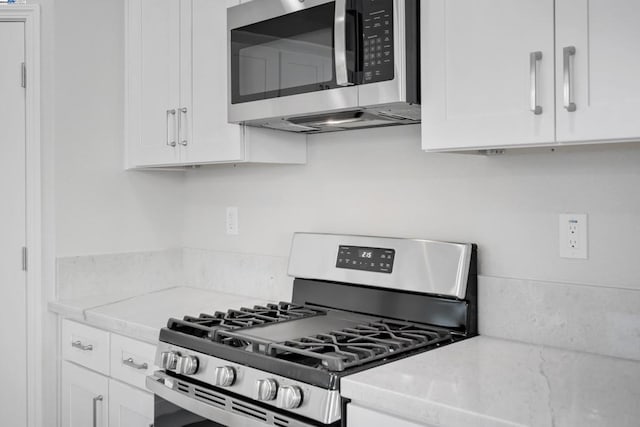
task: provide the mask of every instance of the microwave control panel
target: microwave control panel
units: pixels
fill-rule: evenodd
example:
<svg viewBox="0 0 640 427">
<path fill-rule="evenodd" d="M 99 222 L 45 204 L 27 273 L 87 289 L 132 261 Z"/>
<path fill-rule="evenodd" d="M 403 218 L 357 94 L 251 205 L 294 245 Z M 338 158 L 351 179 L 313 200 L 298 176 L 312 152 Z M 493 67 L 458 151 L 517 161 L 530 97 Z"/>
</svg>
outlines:
<svg viewBox="0 0 640 427">
<path fill-rule="evenodd" d="M 336 267 L 339 268 L 366 271 L 381 273 L 392 273 L 395 256 L 395 249 L 375 248 L 361 247 L 341 245 L 339 247 Z"/>
<path fill-rule="evenodd" d="M 394 61 L 393 0 L 364 0 L 362 4 L 363 64 L 362 84 L 391 80 L 394 78 Z"/>
</svg>

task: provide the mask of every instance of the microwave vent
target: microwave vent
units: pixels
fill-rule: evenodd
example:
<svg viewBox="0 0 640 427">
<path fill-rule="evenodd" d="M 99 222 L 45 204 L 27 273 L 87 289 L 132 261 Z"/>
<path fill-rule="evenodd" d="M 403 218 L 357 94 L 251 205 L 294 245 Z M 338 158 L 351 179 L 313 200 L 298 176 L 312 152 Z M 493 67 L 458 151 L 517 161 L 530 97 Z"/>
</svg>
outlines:
<svg viewBox="0 0 640 427">
<path fill-rule="evenodd" d="M 289 121 L 283 120 L 278 120 L 280 121 L 266 123 L 261 126 L 267 128 L 276 130 L 292 132 L 312 132 L 320 130 L 316 127 L 306 126 L 301 124 L 293 123 Z"/>
<path fill-rule="evenodd" d="M 400 120 L 421 121 L 421 112 L 420 108 L 412 108 L 410 109 L 395 109 L 391 111 L 380 111 L 376 113 L 379 115 L 394 120 Z"/>
</svg>

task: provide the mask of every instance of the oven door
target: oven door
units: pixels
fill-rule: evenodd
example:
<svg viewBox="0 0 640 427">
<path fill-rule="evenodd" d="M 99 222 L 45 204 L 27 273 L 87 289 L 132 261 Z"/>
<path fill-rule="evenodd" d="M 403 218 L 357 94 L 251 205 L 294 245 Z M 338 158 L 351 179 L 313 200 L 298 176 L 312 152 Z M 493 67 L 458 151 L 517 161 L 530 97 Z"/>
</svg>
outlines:
<svg viewBox="0 0 640 427">
<path fill-rule="evenodd" d="M 351 6 L 353 0 L 307 0 L 303 1 L 262 0 L 253 1 L 228 9 L 229 121 L 234 123 L 318 112 L 330 111 L 357 107 L 358 97 L 355 85 L 357 52 L 357 10 Z"/>
<path fill-rule="evenodd" d="M 268 426 L 309 427 L 321 425 L 316 423 L 303 421 L 297 418 L 293 418 L 284 413 L 265 408 L 249 401 L 221 393 L 215 390 L 168 376 L 159 370 L 152 376 L 147 377 L 146 385 L 155 395 L 154 427 L 263 427 Z"/>
</svg>

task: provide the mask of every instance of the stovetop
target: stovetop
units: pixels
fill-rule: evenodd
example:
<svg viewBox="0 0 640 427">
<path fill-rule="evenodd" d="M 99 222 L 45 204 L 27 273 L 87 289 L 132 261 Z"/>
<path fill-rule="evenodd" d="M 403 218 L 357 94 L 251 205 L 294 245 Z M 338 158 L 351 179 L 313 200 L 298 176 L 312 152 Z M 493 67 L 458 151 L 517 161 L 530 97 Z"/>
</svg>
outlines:
<svg viewBox="0 0 640 427">
<path fill-rule="evenodd" d="M 161 333 L 161 341 L 182 346 L 205 354 L 264 369 L 324 387 L 335 388 L 338 378 L 392 358 L 452 342 L 457 338 L 448 330 L 421 324 L 305 305 L 299 305 L 282 302 L 278 304 L 271 304 L 196 316 L 186 316 L 182 319 L 171 319 Z"/>
</svg>

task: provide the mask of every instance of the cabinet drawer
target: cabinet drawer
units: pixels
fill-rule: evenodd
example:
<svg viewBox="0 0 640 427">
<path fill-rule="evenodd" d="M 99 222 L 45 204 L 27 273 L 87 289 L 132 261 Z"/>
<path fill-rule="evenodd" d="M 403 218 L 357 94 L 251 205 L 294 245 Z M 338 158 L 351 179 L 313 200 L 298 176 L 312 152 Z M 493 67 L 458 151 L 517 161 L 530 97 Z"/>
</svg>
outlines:
<svg viewBox="0 0 640 427">
<path fill-rule="evenodd" d="M 61 341 L 63 358 L 109 376 L 109 356 L 110 334 L 104 331 L 65 319 L 62 322 L 62 332 Z"/>
<path fill-rule="evenodd" d="M 112 333 L 111 340 L 111 377 L 144 390 L 145 388 L 145 378 L 158 368 L 154 366 L 154 362 L 156 347 L 150 344 L 138 341 Z"/>
</svg>

